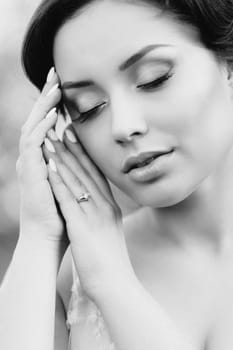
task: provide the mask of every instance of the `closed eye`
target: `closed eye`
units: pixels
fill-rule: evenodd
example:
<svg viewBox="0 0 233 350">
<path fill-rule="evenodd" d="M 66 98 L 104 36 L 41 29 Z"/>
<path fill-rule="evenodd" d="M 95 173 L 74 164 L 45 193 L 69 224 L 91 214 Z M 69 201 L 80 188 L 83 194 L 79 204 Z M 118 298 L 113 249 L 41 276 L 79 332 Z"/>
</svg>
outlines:
<svg viewBox="0 0 233 350">
<path fill-rule="evenodd" d="M 150 91 L 155 89 L 161 86 L 168 80 L 172 77 L 173 74 L 169 72 L 164 75 L 150 82 L 143 84 L 138 85 L 137 88 L 138 89 L 146 90 L 150 90 Z"/>
<path fill-rule="evenodd" d="M 165 82 L 171 78 L 173 74 L 169 72 L 164 75 L 152 81 L 145 84 L 143 84 L 137 85 L 137 89 L 139 89 L 147 91 L 153 91 L 163 85 Z M 86 111 L 82 112 L 79 111 L 79 117 L 73 120 L 73 121 L 77 121 L 80 123 L 82 123 L 91 118 L 99 114 L 106 105 L 107 103 L 108 102 L 104 102 L 98 105 L 93 108 Z"/>
<path fill-rule="evenodd" d="M 105 103 L 102 103 L 89 110 L 83 112 L 79 112 L 79 116 L 76 120 L 81 123 L 83 123 L 85 120 L 95 116 L 96 115 L 101 112 L 101 111 L 105 106 L 107 103 L 108 102 L 103 102 Z"/>
</svg>

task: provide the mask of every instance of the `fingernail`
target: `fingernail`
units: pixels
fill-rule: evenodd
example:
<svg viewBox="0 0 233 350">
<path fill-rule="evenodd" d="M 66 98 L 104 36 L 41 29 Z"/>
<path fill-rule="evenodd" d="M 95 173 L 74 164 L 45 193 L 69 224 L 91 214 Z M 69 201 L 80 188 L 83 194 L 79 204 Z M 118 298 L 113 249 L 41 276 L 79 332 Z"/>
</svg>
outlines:
<svg viewBox="0 0 233 350">
<path fill-rule="evenodd" d="M 56 84 L 51 88 L 47 94 L 47 96 L 49 96 L 56 91 L 59 85 L 58 83 Z"/>
<path fill-rule="evenodd" d="M 49 166 L 52 171 L 57 172 L 57 167 L 54 160 L 50 158 L 49 161 Z"/>
<path fill-rule="evenodd" d="M 47 114 L 45 118 L 47 119 L 48 118 L 54 115 L 55 112 L 57 115 L 56 111 L 56 107 L 54 107 L 54 108 L 50 110 Z"/>
<path fill-rule="evenodd" d="M 72 120 L 69 114 L 68 110 L 66 106 L 64 106 L 65 116 L 64 115 L 66 123 L 71 124 L 72 122 Z"/>
<path fill-rule="evenodd" d="M 55 68 L 53 66 L 49 71 L 48 75 L 47 76 L 47 83 L 51 82 L 55 72 Z"/>
<path fill-rule="evenodd" d="M 53 145 L 49 139 L 47 138 L 45 138 L 44 142 L 45 146 L 48 150 L 49 151 L 53 153 L 55 153 L 55 149 Z"/>
<path fill-rule="evenodd" d="M 56 141 L 60 140 L 59 139 L 56 133 L 53 129 L 50 129 L 47 133 L 47 134 L 51 140 Z"/>
<path fill-rule="evenodd" d="M 66 129 L 65 132 L 66 137 L 68 138 L 70 142 L 75 143 L 77 143 L 77 139 L 75 135 L 70 129 Z"/>
</svg>

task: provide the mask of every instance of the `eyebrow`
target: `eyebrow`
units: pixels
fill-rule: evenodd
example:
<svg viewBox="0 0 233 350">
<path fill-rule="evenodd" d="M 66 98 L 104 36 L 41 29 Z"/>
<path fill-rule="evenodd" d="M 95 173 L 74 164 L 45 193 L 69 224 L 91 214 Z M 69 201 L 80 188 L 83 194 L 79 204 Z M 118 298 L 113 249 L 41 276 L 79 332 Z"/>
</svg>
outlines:
<svg viewBox="0 0 233 350">
<path fill-rule="evenodd" d="M 134 64 L 142 58 L 148 53 L 153 50 L 165 47 L 170 47 L 173 45 L 161 44 L 155 44 L 151 45 L 147 45 L 131 56 L 124 62 L 120 65 L 118 69 L 120 72 L 124 71 Z M 62 90 L 78 88 L 86 87 L 94 85 L 94 82 L 91 80 L 85 80 L 81 81 L 71 81 L 65 82 L 61 85 Z"/>
</svg>

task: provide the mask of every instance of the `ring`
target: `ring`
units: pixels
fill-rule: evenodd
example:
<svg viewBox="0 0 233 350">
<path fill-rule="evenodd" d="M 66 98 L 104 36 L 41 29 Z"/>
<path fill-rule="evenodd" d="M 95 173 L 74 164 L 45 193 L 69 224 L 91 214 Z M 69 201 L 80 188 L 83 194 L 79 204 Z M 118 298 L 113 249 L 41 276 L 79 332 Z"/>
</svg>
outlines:
<svg viewBox="0 0 233 350">
<path fill-rule="evenodd" d="M 86 192 L 82 194 L 77 200 L 78 203 L 86 201 L 88 201 L 89 197 L 91 197 L 90 193 Z"/>
</svg>

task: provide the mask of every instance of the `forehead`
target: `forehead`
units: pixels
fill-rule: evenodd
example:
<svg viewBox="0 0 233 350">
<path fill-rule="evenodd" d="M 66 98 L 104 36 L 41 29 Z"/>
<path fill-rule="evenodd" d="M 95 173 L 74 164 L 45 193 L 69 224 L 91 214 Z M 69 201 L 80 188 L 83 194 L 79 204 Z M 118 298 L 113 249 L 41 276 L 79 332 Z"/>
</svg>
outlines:
<svg viewBox="0 0 233 350">
<path fill-rule="evenodd" d="M 77 72 L 79 77 L 94 74 L 98 75 L 98 72 L 104 73 L 106 66 L 109 70 L 117 68 L 115 67 L 144 46 L 152 44 L 165 44 L 179 46 L 191 46 L 196 40 L 196 32 L 190 27 L 177 21 L 167 14 L 162 14 L 160 9 L 147 5 L 126 3 L 107 0 L 93 3 L 87 7 L 75 17 L 67 21 L 60 29 L 55 37 L 54 48 L 54 52 L 55 64 L 60 76 L 66 79 L 73 78 L 74 73 Z"/>
</svg>

